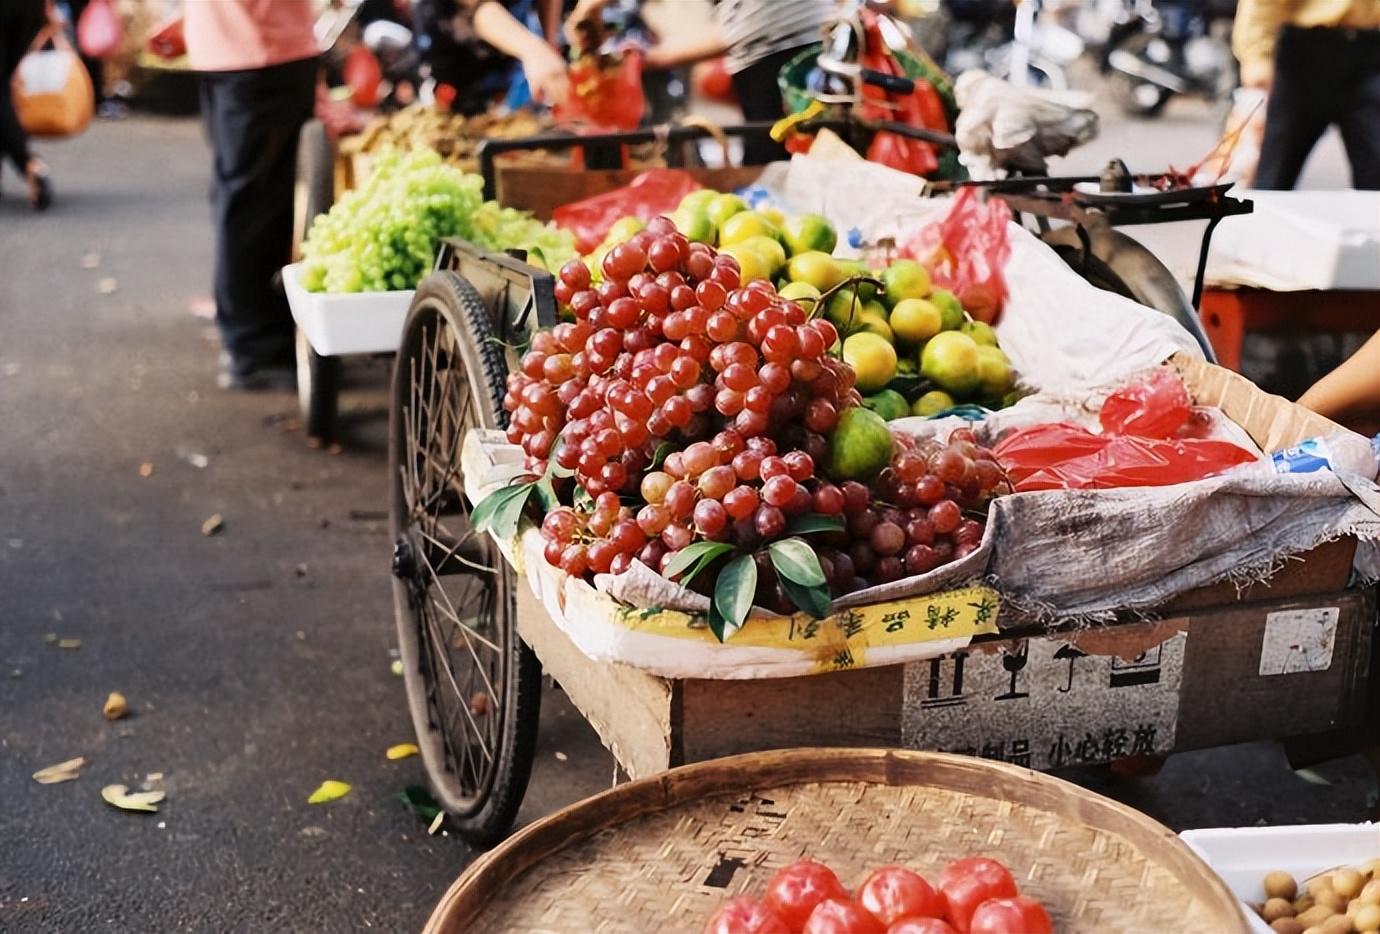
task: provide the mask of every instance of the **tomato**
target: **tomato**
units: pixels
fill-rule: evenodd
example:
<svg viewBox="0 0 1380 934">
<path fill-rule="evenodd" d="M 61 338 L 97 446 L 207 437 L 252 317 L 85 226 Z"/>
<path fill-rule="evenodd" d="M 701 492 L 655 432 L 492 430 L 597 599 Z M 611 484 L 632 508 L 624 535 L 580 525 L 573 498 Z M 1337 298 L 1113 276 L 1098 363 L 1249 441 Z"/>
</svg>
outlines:
<svg viewBox="0 0 1380 934">
<path fill-rule="evenodd" d="M 1053 928 L 1052 923 L 1044 907 L 1035 899 L 1023 896 L 990 899 L 981 904 L 973 914 L 970 929 L 973 934 L 1052 934 Z"/>
<path fill-rule="evenodd" d="M 908 918 L 891 925 L 887 930 L 886 934 L 958 934 L 949 924 L 939 918 Z"/>
<path fill-rule="evenodd" d="M 755 899 L 748 897 L 738 897 L 728 901 L 711 917 L 704 930 L 704 934 L 789 934 L 791 929 L 773 912 Z"/>
<path fill-rule="evenodd" d="M 959 932 L 969 932 L 972 916 L 980 904 L 990 899 L 1017 895 L 1017 887 L 1009 871 L 998 861 L 981 857 L 969 857 L 954 861 L 945 868 L 939 879 L 939 886 L 946 903 L 946 916 L 949 923 Z"/>
<path fill-rule="evenodd" d="M 794 931 L 800 931 L 817 905 L 829 898 L 847 902 L 849 895 L 833 871 L 824 864 L 808 860 L 800 860 L 777 872 L 768 883 L 763 903 Z"/>
<path fill-rule="evenodd" d="M 802 934 L 883 934 L 886 926 L 880 922 L 860 905 L 849 900 L 845 899 L 826 899 L 817 905 L 802 928 Z"/>
<path fill-rule="evenodd" d="M 885 924 L 891 924 L 906 918 L 941 918 L 945 910 L 945 900 L 921 875 L 901 866 L 886 866 L 873 871 L 858 890 L 857 901 L 866 909 Z"/>
</svg>

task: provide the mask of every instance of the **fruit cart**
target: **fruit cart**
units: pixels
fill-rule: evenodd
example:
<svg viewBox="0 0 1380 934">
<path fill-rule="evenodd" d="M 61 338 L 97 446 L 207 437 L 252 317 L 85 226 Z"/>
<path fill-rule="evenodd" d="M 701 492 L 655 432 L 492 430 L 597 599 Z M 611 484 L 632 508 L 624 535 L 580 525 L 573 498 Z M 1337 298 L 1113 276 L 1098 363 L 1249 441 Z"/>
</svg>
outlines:
<svg viewBox="0 0 1380 934">
<path fill-rule="evenodd" d="M 782 638 L 815 651 L 814 673 L 751 679 L 658 676 L 628 665 L 594 662 L 556 619 L 628 621 L 629 611 L 587 584 L 575 587 L 542 560 L 541 548 L 513 551 L 471 526 L 467 483 L 481 463 L 474 440 L 503 427 L 506 378 L 533 329 L 556 323 L 555 278 L 511 256 L 484 253 L 450 240 L 417 292 L 404 325 L 392 386 L 390 441 L 392 565 L 395 609 L 409 705 L 431 787 L 463 838 L 486 846 L 504 837 L 519 807 L 532 764 L 543 671 L 553 677 L 633 779 L 722 755 L 799 746 L 860 746 L 957 751 L 1039 769 L 1123 761 L 1151 762 L 1173 751 L 1265 738 L 1306 740 L 1309 755 L 1356 749 L 1374 725 L 1375 596 L 1373 590 L 1348 587 L 1355 539 L 1328 541 L 1263 581 L 1219 584 L 1187 592 L 1150 614 L 1130 613 L 1103 625 L 1047 624 L 1002 603 L 990 587 L 968 587 L 839 611 L 816 625 L 802 617 L 776 621 Z M 1270 451 L 1326 430 L 1327 424 L 1202 361 L 1178 357 L 1174 362 L 1198 403 L 1217 406 Z M 532 187 L 496 188 L 513 205 L 543 210 L 590 193 L 591 179 L 569 172 Z M 864 664 L 863 650 L 885 656 L 885 633 L 949 647 L 940 655 L 904 664 Z M 1270 667 L 1292 637 L 1316 623 L 1327 636 L 1303 667 Z M 663 631 L 706 635 L 690 613 L 649 611 L 640 622 Z M 719 178 L 701 169 L 702 182 L 727 189 L 743 183 L 742 170 L 730 168 Z M 618 185 L 624 173 L 590 173 Z"/>
</svg>

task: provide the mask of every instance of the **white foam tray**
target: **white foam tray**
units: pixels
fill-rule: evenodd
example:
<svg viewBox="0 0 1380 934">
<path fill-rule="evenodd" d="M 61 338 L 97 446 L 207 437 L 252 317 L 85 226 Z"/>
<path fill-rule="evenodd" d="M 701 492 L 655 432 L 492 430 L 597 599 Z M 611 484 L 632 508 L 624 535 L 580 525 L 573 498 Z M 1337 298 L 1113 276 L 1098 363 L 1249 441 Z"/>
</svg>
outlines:
<svg viewBox="0 0 1380 934">
<path fill-rule="evenodd" d="M 1380 290 L 1380 193 L 1363 191 L 1310 191 L 1284 192 L 1247 190 L 1231 193 L 1255 201 L 1254 213 L 1225 219 L 1212 238 L 1207 271 L 1208 281 L 1217 284 L 1237 284 L 1281 291 L 1312 289 Z"/>
<path fill-rule="evenodd" d="M 1380 857 L 1380 823 L 1234 828 L 1184 830 L 1180 836 L 1226 883 L 1247 906 L 1246 913 L 1252 929 L 1260 934 L 1274 934 L 1249 905 L 1264 903 L 1263 877 L 1272 870 L 1285 870 L 1301 883 L 1316 874 L 1345 865 L 1357 865 Z"/>
<path fill-rule="evenodd" d="M 301 284 L 302 263 L 286 266 L 283 271 L 284 286 L 294 319 L 317 353 L 323 356 L 395 352 L 399 346 L 403 325 L 414 294 L 413 290 L 354 293 L 309 293 Z"/>
</svg>

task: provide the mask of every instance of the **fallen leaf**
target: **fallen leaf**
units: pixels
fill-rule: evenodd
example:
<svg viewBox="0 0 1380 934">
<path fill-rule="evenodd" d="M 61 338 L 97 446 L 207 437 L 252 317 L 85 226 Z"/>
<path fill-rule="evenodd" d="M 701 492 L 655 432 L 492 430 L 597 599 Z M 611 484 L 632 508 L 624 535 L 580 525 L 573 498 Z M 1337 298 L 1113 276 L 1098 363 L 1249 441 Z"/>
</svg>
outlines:
<svg viewBox="0 0 1380 934">
<path fill-rule="evenodd" d="M 390 760 L 397 760 L 419 754 L 419 749 L 415 744 L 409 743 L 405 743 L 389 747 L 386 751 L 386 758 Z"/>
<path fill-rule="evenodd" d="M 161 781 L 165 774 L 161 772 L 151 772 L 146 775 L 145 783 L 153 783 Z"/>
<path fill-rule="evenodd" d="M 118 290 L 118 282 L 116 278 L 112 277 L 106 277 L 99 280 L 97 284 L 97 291 L 101 294 L 112 294 Z"/>
<path fill-rule="evenodd" d="M 559 761 L 563 762 L 568 761 L 568 756 L 563 752 L 558 751 L 554 753 L 554 757 Z"/>
<path fill-rule="evenodd" d="M 73 780 L 79 777 L 80 771 L 85 764 L 85 757 L 78 757 L 42 769 L 34 773 L 32 777 L 35 781 L 41 784 L 53 784 Z"/>
<path fill-rule="evenodd" d="M 76 638 L 64 638 L 58 640 L 57 645 L 59 649 L 75 649 L 80 647 L 82 643 L 80 639 Z"/>
<path fill-rule="evenodd" d="M 159 803 L 165 799 L 165 791 L 155 791 L 130 792 L 126 786 L 121 784 L 112 784 L 102 788 L 101 794 L 106 803 L 124 810 L 146 812 L 157 812 Z"/>
<path fill-rule="evenodd" d="M 403 665 L 401 660 L 393 660 L 390 665 L 390 669 L 393 675 L 398 676 L 403 676 Z"/>
<path fill-rule="evenodd" d="M 435 835 L 444 822 L 446 815 L 443 811 L 436 814 L 428 828 L 428 834 Z"/>
<path fill-rule="evenodd" d="M 400 792 L 396 796 L 405 806 L 423 820 L 429 823 L 435 820 L 436 815 L 441 812 L 441 808 L 425 787 L 414 785 L 407 787 Z"/>
<path fill-rule="evenodd" d="M 104 705 L 103 712 L 106 719 L 112 721 L 120 719 L 129 714 L 128 705 L 125 696 L 118 692 L 111 692 Z"/>
<path fill-rule="evenodd" d="M 308 804 L 317 804 L 332 801 L 342 797 L 351 791 L 351 786 L 347 783 L 335 780 L 326 780 L 308 797 Z"/>
<path fill-rule="evenodd" d="M 144 478 L 147 478 L 153 475 L 154 471 L 154 464 L 150 462 L 145 462 L 140 465 L 138 471 L 139 475 Z"/>
<path fill-rule="evenodd" d="M 82 269 L 95 269 L 99 267 L 101 262 L 101 257 L 99 253 L 92 252 L 84 255 L 81 260 L 80 264 Z"/>
<path fill-rule="evenodd" d="M 224 528 L 224 518 L 218 513 L 207 518 L 201 525 L 201 531 L 204 536 L 212 536 L 218 534 Z"/>
</svg>

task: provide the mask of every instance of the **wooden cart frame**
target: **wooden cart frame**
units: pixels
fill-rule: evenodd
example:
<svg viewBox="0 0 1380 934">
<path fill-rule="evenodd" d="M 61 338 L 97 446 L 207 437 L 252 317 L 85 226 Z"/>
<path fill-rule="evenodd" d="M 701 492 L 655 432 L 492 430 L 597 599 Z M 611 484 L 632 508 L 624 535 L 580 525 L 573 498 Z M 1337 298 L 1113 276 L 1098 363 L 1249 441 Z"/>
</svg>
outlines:
<svg viewBox="0 0 1380 934">
<path fill-rule="evenodd" d="M 1325 544 L 1263 583 L 1240 589 L 1229 583 L 1185 594 L 1145 622 L 1144 614 L 1091 630 L 1055 629 L 1005 616 L 1000 633 L 977 639 L 967 653 L 922 662 L 765 680 L 670 679 L 587 658 L 534 597 L 522 574 L 554 573 L 550 568 L 513 569 L 489 537 L 470 528 L 460 453 L 469 430 L 502 428 L 506 375 L 533 328 L 554 324 L 553 277 L 510 256 L 486 254 L 457 241 L 442 247 L 435 272 L 419 288 L 406 323 L 394 372 L 390 432 L 394 595 L 409 704 L 432 788 L 462 837 L 483 846 L 506 835 L 523 797 L 533 757 L 543 670 L 554 678 L 631 777 L 644 777 L 674 766 L 734 753 L 797 746 L 938 747 L 990 754 L 928 731 L 940 682 L 957 688 L 965 658 L 971 671 L 984 658 L 1021 659 L 1038 644 L 1057 658 L 1130 659 L 1172 639 L 1182 650 L 1168 714 L 1177 726 L 1170 743 L 1118 743 L 1114 734 L 1090 755 L 1073 756 L 1076 737 L 1058 736 L 1071 753 L 1067 764 L 1154 759 L 1170 751 L 1266 738 L 1296 740 L 1295 749 L 1316 757 L 1357 749 L 1375 726 L 1375 596 L 1372 590 L 1347 590 L 1354 541 Z M 1331 621 L 1328 665 L 1283 676 L 1264 670 L 1262 648 L 1278 625 L 1320 611 Z M 549 204 L 570 200 L 553 192 L 561 177 L 547 172 L 529 191 Z M 606 185 L 622 183 L 628 173 L 598 173 Z M 568 176 L 580 192 L 589 193 L 589 177 Z M 1020 763 L 1013 746 L 993 756 Z M 717 184 L 712 170 L 698 170 L 706 184 Z M 508 201 L 520 201 L 513 189 L 499 185 Z M 741 185 L 739 169 L 722 180 Z"/>
</svg>

